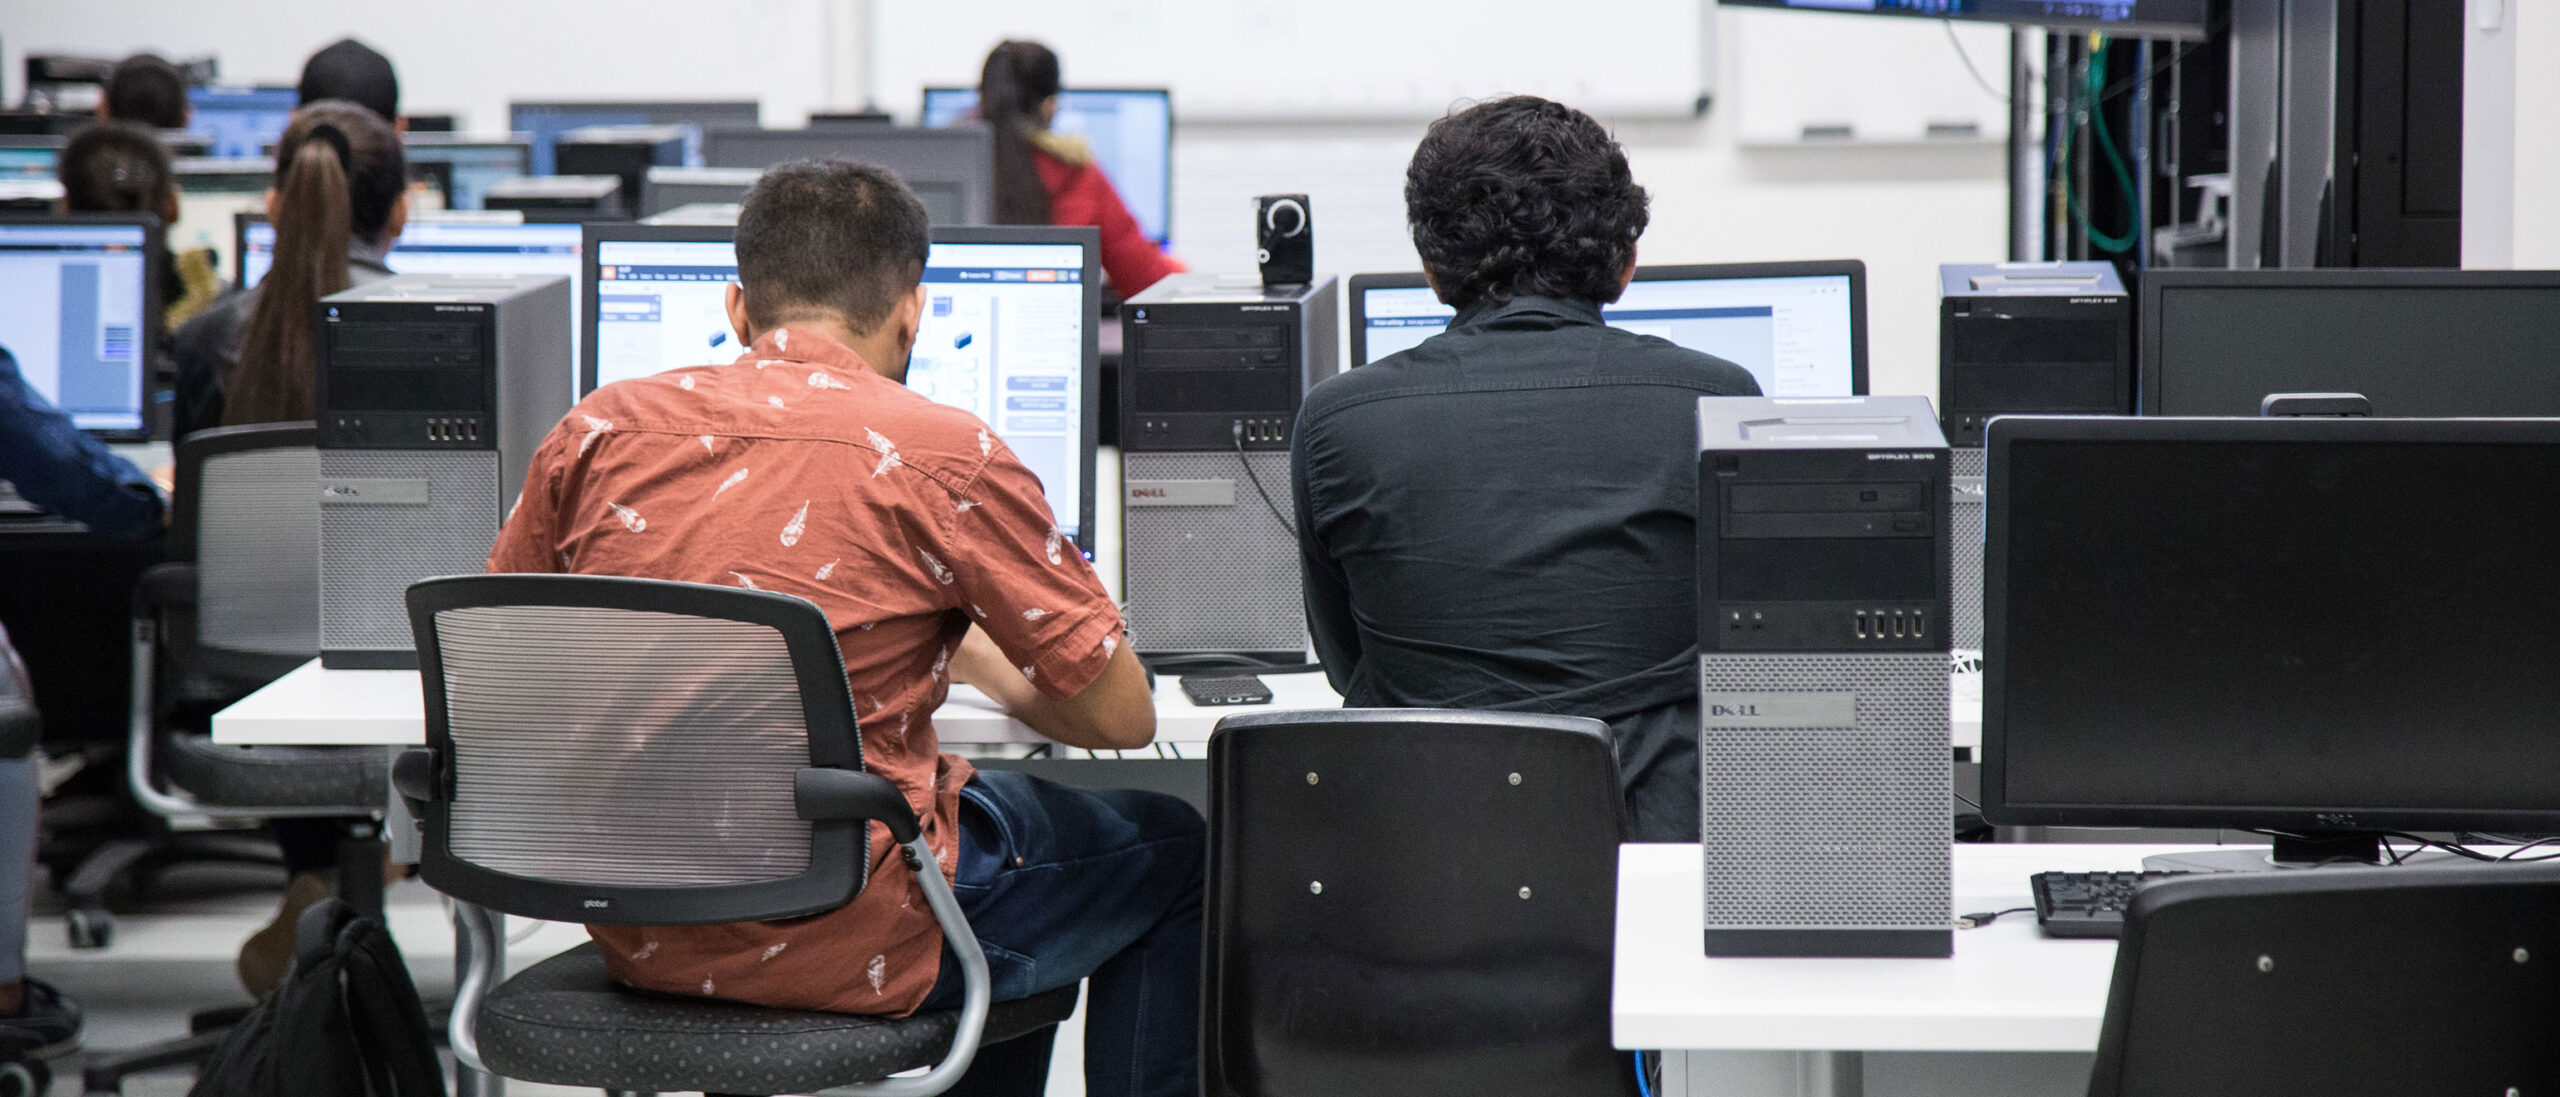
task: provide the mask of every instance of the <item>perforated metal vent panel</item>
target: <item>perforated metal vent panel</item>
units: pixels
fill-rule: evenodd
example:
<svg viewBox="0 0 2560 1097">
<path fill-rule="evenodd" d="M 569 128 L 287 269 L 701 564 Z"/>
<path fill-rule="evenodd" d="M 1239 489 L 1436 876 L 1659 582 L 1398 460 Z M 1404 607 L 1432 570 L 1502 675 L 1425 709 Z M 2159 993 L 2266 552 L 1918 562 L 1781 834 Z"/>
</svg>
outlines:
<svg viewBox="0 0 2560 1097">
<path fill-rule="evenodd" d="M 1150 480 L 1234 481 L 1236 502 L 1231 506 L 1125 507 L 1128 626 L 1134 647 L 1142 653 L 1303 651 L 1306 647 L 1300 561 L 1293 528 L 1274 518 L 1271 505 L 1290 523 L 1295 523 L 1288 455 L 1284 452 L 1212 453 L 1129 453 L 1124 456 L 1124 484 Z M 1272 501 L 1267 507 L 1244 470 L 1247 461 Z"/>
<path fill-rule="evenodd" d="M 1702 729 L 1701 744 L 1706 929 L 1945 929 L 1951 916 L 1949 826 L 1951 777 L 1947 662 L 1943 652 L 1859 654 L 1716 654 L 1701 658 L 1702 696 L 1725 693 L 1854 693 L 1856 727 L 1844 729 L 1767 727 Z"/>
<path fill-rule="evenodd" d="M 329 505 L 320 507 L 321 578 L 319 604 L 322 649 L 332 651 L 409 651 L 413 646 L 403 595 L 408 585 L 422 578 L 484 572 L 498 526 L 499 455 L 493 451 L 440 452 L 327 450 L 319 454 L 321 480 L 425 480 L 428 488 L 428 505 Z"/>
<path fill-rule="evenodd" d="M 1951 611 L 1953 648 L 1981 650 L 1983 642 L 1985 504 L 1980 496 L 1959 491 L 1954 496 L 1950 514 L 1952 564 Z M 1978 484 L 1986 474 L 1986 451 L 1980 448 L 1956 447 L 1951 450 L 1951 474 L 1960 480 L 1970 478 Z"/>
<path fill-rule="evenodd" d="M 318 652 L 319 462 L 317 450 L 301 446 L 215 455 L 204 462 L 197 506 L 200 641 L 210 647 L 272 655 L 310 655 Z"/>
<path fill-rule="evenodd" d="M 794 773 L 809 763 L 804 717 L 785 643 L 777 631 L 759 625 L 650 612 L 561 607 L 487 607 L 443 612 L 437 619 L 456 774 L 449 843 L 453 855 L 493 871 L 555 882 L 629 886 L 708 886 L 787 878 L 807 869 L 811 826 L 796 817 L 792 796 Z"/>
</svg>

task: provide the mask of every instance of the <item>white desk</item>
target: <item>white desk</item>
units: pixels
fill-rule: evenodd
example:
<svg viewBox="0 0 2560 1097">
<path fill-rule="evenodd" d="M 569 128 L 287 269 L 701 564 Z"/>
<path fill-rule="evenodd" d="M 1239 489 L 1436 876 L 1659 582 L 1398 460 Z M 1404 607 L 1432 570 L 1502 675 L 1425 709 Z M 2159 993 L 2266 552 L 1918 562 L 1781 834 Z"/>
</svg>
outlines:
<svg viewBox="0 0 2560 1097">
<path fill-rule="evenodd" d="M 326 670 L 315 659 L 214 715 L 211 734 L 217 743 L 240 745 L 412 745 L 424 742 L 423 704 L 417 675 L 414 671 Z M 1275 698 L 1270 705 L 1200 707 L 1181 693 L 1176 675 L 1158 676 L 1156 698 L 1159 743 L 1205 744 L 1218 718 L 1241 712 L 1341 707 L 1342 701 L 1320 672 L 1263 675 Z M 941 741 L 951 744 L 1034 744 L 1048 741 L 1008 716 L 974 687 L 955 687 L 933 720 Z"/>
<path fill-rule="evenodd" d="M 1665 1092 L 1821 1092 L 1828 1071 L 1857 1071 L 1860 1052 L 2090 1052 L 2095 1049 L 2116 950 L 2113 941 L 2045 939 L 2031 914 L 2013 914 L 1982 928 L 1955 932 L 1956 954 L 1950 959 L 1709 958 L 1702 953 L 1703 865 L 1698 845 L 1621 846 L 1612 1022 L 1618 1047 L 1704 1052 L 1701 1070 L 1676 1070 L 1667 1053 Z M 2138 869 L 2142 857 L 2171 847 L 2092 844 L 1954 845 L 1954 914 L 2031 906 L 2029 876 L 2047 870 Z M 1736 1085 L 1754 1066 L 1732 1052 L 1831 1053 L 1828 1062 L 1802 1061 L 1756 1074 L 1794 1078 L 1794 1085 Z"/>
</svg>

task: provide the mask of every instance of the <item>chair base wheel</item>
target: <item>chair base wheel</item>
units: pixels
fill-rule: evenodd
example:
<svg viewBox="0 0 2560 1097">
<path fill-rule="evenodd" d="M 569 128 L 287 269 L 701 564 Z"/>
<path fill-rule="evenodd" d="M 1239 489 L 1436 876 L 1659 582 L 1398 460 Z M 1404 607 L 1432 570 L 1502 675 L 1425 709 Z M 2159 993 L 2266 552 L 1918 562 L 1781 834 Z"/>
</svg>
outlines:
<svg viewBox="0 0 2560 1097">
<path fill-rule="evenodd" d="M 51 1071 L 44 1063 L 29 1060 L 0 1063 L 0 1097 L 44 1097 L 51 1085 Z"/>
<path fill-rule="evenodd" d="M 111 915 L 105 911 L 74 908 L 66 912 L 65 919 L 70 946 L 75 949 L 102 949 L 108 947 L 113 938 L 114 923 Z M 0 1090 L 0 1097 L 6 1097 L 5 1090 Z"/>
</svg>

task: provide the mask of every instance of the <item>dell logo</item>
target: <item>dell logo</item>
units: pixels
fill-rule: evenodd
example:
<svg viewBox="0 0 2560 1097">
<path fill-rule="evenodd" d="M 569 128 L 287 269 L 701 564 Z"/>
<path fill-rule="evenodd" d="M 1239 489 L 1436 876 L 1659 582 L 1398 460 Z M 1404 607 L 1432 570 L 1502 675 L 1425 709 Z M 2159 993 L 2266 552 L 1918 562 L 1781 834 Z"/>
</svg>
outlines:
<svg viewBox="0 0 2560 1097">
<path fill-rule="evenodd" d="M 1146 498 L 1159 499 L 1168 497 L 1168 492 L 1160 488 L 1135 488 L 1130 490 L 1130 496 L 1134 498 Z"/>
<path fill-rule="evenodd" d="M 331 484 L 323 486 L 323 494 L 330 497 L 339 498 L 360 498 L 362 493 L 360 489 L 350 485 L 338 484 Z"/>
<path fill-rule="evenodd" d="M 1731 705 L 1717 704 L 1709 706 L 1710 715 L 1718 717 L 1755 717 L 1760 715 L 1758 704 L 1739 704 Z"/>
</svg>

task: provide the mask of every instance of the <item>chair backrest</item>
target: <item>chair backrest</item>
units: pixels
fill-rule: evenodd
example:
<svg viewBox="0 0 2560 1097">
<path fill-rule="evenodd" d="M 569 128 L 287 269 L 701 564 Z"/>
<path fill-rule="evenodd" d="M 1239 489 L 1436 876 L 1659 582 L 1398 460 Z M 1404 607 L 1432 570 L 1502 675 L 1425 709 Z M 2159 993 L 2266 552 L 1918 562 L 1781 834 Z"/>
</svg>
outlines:
<svg viewBox="0 0 2560 1097">
<path fill-rule="evenodd" d="M 2515 864 L 2472 868 L 2432 866 L 2231 874 L 2166 881 L 2136 895 L 2121 939 L 2089 1093 L 2092 1097 L 2326 1095 L 2543 1092 L 2560 1073 L 2560 866 Z"/>
<path fill-rule="evenodd" d="M 808 822 L 795 806 L 795 781 L 807 767 L 860 768 L 860 741 L 840 654 L 822 611 L 799 597 L 703 585 L 599 576 L 487 575 L 426 580 L 408 589 L 437 791 L 426 805 L 422 877 L 437 890 L 493 910 L 547 919 L 602 924 L 695 924 L 790 917 L 839 907 L 860 888 L 867 868 L 868 826 L 855 820 Z"/>
<path fill-rule="evenodd" d="M 318 654 L 319 521 L 317 433 L 313 423 L 297 422 L 219 428 L 190 434 L 176 446 L 177 486 L 171 528 L 173 557 L 197 561 L 196 643 L 208 652 L 284 661 L 277 671 Z"/>
<path fill-rule="evenodd" d="M 1503 713 L 1356 709 L 1240 715 L 1222 720 L 1210 743 L 1210 841 L 1205 913 L 1202 1072 L 1209 1097 L 1276 1094 L 1631 1094 L 1631 1062 L 1610 1047 L 1610 1003 L 1620 797 L 1607 725 L 1592 719 Z"/>
</svg>

